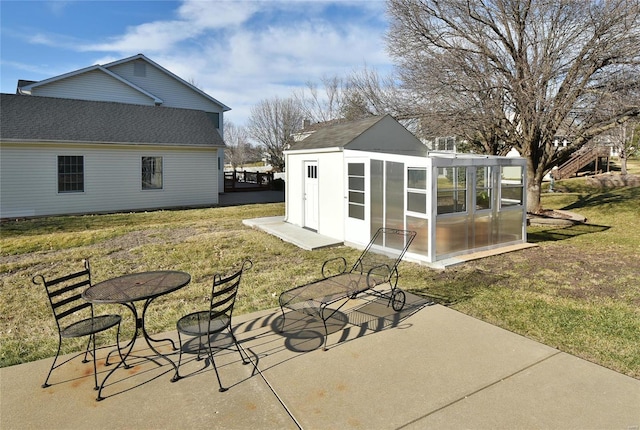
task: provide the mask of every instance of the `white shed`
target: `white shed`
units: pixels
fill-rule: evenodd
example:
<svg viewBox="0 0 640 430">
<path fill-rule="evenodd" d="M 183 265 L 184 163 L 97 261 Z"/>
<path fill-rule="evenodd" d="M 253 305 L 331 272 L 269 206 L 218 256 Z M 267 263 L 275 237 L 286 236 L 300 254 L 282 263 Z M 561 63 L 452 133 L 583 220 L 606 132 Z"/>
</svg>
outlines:
<svg viewBox="0 0 640 430">
<path fill-rule="evenodd" d="M 445 153 L 428 153 L 426 148 L 416 137 L 389 115 L 333 125 L 318 130 L 286 151 L 286 208 L 285 221 L 343 241 L 357 247 L 364 247 L 379 227 L 415 230 L 417 236 L 406 255 L 407 259 L 429 263 L 479 251 L 526 243 L 525 159 L 521 158 Z"/>
</svg>

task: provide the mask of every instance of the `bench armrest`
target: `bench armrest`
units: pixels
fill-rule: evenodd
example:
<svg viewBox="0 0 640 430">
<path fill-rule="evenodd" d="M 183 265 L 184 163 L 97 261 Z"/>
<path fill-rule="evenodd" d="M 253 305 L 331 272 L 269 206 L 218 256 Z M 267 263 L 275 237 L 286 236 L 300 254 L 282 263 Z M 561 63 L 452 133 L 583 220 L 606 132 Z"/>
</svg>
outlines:
<svg viewBox="0 0 640 430">
<path fill-rule="evenodd" d="M 337 257 L 324 261 L 322 268 L 322 275 L 324 279 L 334 276 L 345 273 L 347 267 L 347 263 L 345 257 Z M 334 270 L 335 272 L 337 268 L 337 273 L 332 273 Z"/>
</svg>

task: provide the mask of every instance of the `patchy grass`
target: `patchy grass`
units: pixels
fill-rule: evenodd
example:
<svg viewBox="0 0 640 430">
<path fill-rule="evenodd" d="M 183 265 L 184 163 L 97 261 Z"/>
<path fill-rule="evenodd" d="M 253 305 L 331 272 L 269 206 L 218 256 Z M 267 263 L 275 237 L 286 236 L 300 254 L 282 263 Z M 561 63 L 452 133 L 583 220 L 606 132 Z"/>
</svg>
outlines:
<svg viewBox="0 0 640 430">
<path fill-rule="evenodd" d="M 57 217 L 3 223 L 0 232 L 0 367 L 53 356 L 58 340 L 43 288 L 32 284 L 31 277 L 39 273 L 54 276 L 77 270 L 83 258 L 90 258 L 95 282 L 135 271 L 164 269 L 183 270 L 192 274 L 192 282 L 188 287 L 155 301 L 148 314 L 149 329 L 154 332 L 174 329 L 176 320 L 183 314 L 206 307 L 213 274 L 230 270 L 249 257 L 255 265 L 244 279 L 236 310 L 241 313 L 277 307 L 277 297 L 282 290 L 318 278 L 323 260 L 343 254 L 352 262 L 360 253 L 346 246 L 309 252 L 242 224 L 243 219 L 284 214 L 283 203 L 234 207 L 91 216 Z M 562 228 L 529 228 L 529 238 L 537 247 L 471 262 L 442 271 L 403 261 L 400 267 L 400 284 L 403 289 L 435 298 L 438 302 L 475 317 L 634 377 L 640 377 L 640 187 L 602 190 L 579 185 L 578 192 L 544 194 L 543 203 L 546 208 L 571 210 L 587 217 L 587 225 Z M 126 318 L 123 327 L 132 327 L 133 323 L 121 307 L 101 306 L 101 310 L 119 312 Z M 80 348 L 79 344 L 66 344 L 65 353 Z"/>
</svg>

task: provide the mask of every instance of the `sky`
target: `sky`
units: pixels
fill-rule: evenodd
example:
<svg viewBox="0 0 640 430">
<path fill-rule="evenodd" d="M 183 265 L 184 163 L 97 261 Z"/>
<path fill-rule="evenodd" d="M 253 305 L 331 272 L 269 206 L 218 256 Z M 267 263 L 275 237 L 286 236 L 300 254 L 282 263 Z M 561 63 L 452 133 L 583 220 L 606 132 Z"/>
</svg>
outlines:
<svg viewBox="0 0 640 430">
<path fill-rule="evenodd" d="M 294 92 L 307 88 L 308 81 L 320 86 L 322 77 L 344 77 L 365 67 L 384 73 L 391 70 L 391 60 L 386 51 L 384 36 L 387 29 L 386 4 L 381 0 L 331 1 L 301 0 L 277 1 L 188 0 L 178 1 L 61 1 L 0 0 L 0 76 L 2 93 L 15 93 L 18 79 L 38 81 L 97 64 L 104 64 L 141 53 L 168 70 L 194 85 L 232 109 L 225 114 L 225 119 L 242 126 L 247 124 L 251 107 L 268 98 L 292 96 Z"/>
</svg>

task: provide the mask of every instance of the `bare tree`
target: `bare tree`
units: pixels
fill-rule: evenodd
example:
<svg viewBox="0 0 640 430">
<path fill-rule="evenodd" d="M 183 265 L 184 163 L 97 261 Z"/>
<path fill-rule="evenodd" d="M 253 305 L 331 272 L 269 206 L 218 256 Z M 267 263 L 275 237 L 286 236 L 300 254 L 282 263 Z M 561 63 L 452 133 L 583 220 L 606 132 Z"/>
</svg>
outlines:
<svg viewBox="0 0 640 430">
<path fill-rule="evenodd" d="M 252 161 L 256 158 L 255 150 L 250 143 L 248 133 L 245 127 L 235 125 L 233 122 L 224 120 L 225 140 L 226 147 L 225 150 L 225 159 L 230 163 L 234 170 L 239 167 L 242 168 L 247 162 Z"/>
<path fill-rule="evenodd" d="M 410 95 L 415 107 L 413 115 L 424 117 L 432 127 L 451 128 L 479 146 L 484 152 L 501 153 L 515 147 L 527 160 L 527 211 L 541 212 L 540 191 L 543 177 L 549 170 L 596 136 L 640 114 L 638 99 L 627 99 L 606 114 L 600 109 L 617 93 L 640 87 L 640 5 L 638 0 L 583 1 L 563 0 L 546 1 L 538 0 L 389 0 L 390 28 L 387 36 L 390 53 L 399 61 L 399 74 L 406 95 Z M 552 139 L 559 134 L 571 136 L 570 148 L 557 152 Z"/>
<path fill-rule="evenodd" d="M 330 77 L 324 75 L 321 79 L 321 88 L 316 84 L 311 81 L 307 82 L 307 87 L 294 92 L 294 100 L 299 104 L 305 119 L 315 123 L 326 122 L 340 118 L 344 94 L 344 86 L 343 79 L 336 76 Z"/>
<path fill-rule="evenodd" d="M 293 135 L 301 128 L 304 115 L 299 103 L 293 98 L 282 99 L 278 97 L 268 99 L 264 99 L 251 109 L 248 127 L 249 133 L 257 142 L 263 146 L 269 157 L 270 163 L 276 171 L 284 171 L 285 166 L 283 152 L 289 145 L 293 143 Z"/>
</svg>

